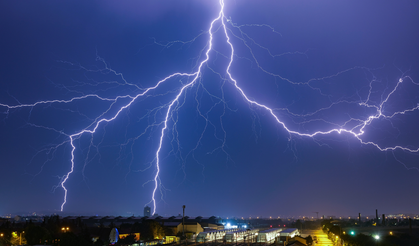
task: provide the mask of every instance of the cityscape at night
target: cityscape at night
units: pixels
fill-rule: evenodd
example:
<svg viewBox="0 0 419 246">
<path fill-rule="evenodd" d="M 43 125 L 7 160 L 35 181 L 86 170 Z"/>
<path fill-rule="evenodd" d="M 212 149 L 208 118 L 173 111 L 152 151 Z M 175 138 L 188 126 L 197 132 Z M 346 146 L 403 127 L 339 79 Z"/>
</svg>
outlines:
<svg viewBox="0 0 419 246">
<path fill-rule="evenodd" d="M 218 244 L 229 245 L 259 245 L 263 244 L 286 245 L 369 245 L 373 244 L 384 245 L 416 245 L 419 241 L 419 215 L 398 214 L 378 216 L 378 209 L 375 215 L 362 216 L 359 212 L 358 216 L 350 217 L 323 216 L 319 217 L 317 211 L 315 217 L 302 216 L 285 218 L 275 217 L 224 218 L 216 216 L 187 216 L 185 213 L 166 217 L 155 214 L 151 215 L 151 208 L 146 206 L 142 215 L 126 217 L 120 216 L 68 216 L 31 214 L 27 215 L 6 216 L 0 219 L 3 224 L 0 228 L 0 245 L 32 245 L 44 242 L 44 245 L 128 245 L 134 246 L 163 244 L 178 245 L 214 245 Z M 8 231 L 10 235 L 6 238 Z M 40 230 L 36 228 L 46 228 Z"/>
<path fill-rule="evenodd" d="M 157 0 L 131 1 L 25 1 L 0 2 L 0 28 L 2 35 L 0 52 L 0 245 L 130 245 L 232 243 L 273 243 L 281 245 L 419 245 L 419 198 L 415 191 L 419 184 L 419 65 L 418 2 L 414 1 L 299 1 L 201 0 L 197 1 Z"/>
</svg>

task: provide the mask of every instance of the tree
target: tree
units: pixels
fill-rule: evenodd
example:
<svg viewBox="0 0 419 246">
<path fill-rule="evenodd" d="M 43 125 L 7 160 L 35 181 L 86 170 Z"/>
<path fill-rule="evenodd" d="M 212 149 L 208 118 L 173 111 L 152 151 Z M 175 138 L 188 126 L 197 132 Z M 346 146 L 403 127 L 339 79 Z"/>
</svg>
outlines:
<svg viewBox="0 0 419 246">
<path fill-rule="evenodd" d="M 313 240 L 310 234 L 309 236 L 308 236 L 305 238 L 308 245 L 312 245 L 313 241 Z"/>
<path fill-rule="evenodd" d="M 330 232 L 331 232 L 336 235 L 340 235 L 341 231 L 341 227 L 339 226 L 333 226 L 330 228 Z"/>
<path fill-rule="evenodd" d="M 67 233 L 62 233 L 60 239 L 60 246 L 71 246 L 80 245 L 80 241 L 79 239 L 74 233 L 70 232 L 65 232 Z"/>
<path fill-rule="evenodd" d="M 78 236 L 79 240 L 79 246 L 87 245 L 91 245 L 92 239 L 91 241 L 91 236 L 88 228 L 86 227 L 87 228 L 83 228 L 81 232 Z"/>
<path fill-rule="evenodd" d="M 152 223 L 150 223 L 150 227 L 153 234 L 153 239 L 157 239 L 156 238 L 160 239 L 164 238 L 166 234 L 165 231 L 164 227 L 159 223 L 155 221 L 152 221 Z"/>
<path fill-rule="evenodd" d="M 0 237 L 0 246 L 10 245 L 11 244 L 12 234 L 10 229 L 3 229 L 2 227 L 2 231 L 3 235 L 4 236 Z"/>
<path fill-rule="evenodd" d="M 144 223 L 141 223 L 140 226 L 140 236 L 142 240 L 149 240 L 158 238 L 161 239 L 166 236 L 166 231 L 165 227 L 164 227 L 157 222 L 155 221 L 148 221 Z"/>
<path fill-rule="evenodd" d="M 27 243 L 24 236 L 22 238 L 22 233 L 24 232 L 12 232 L 11 235 L 10 244 L 13 245 L 22 245 L 27 244 Z"/>
<path fill-rule="evenodd" d="M 53 240 L 52 239 L 48 230 L 40 226 L 29 226 L 25 231 L 25 239 L 26 239 L 28 244 L 38 244 L 43 243 L 46 241 L 50 242 Z"/>
<path fill-rule="evenodd" d="M 302 228 L 303 223 L 302 222 L 299 218 L 295 223 L 295 227 L 299 229 L 303 229 Z"/>
<path fill-rule="evenodd" d="M 331 220 L 323 220 L 321 223 L 323 232 L 327 233 L 329 228 L 330 231 L 330 229 L 333 225 L 331 224 Z"/>
<path fill-rule="evenodd" d="M 96 246 L 100 246 L 107 245 L 110 243 L 106 244 L 105 243 L 102 239 L 98 238 L 100 239 L 96 240 L 96 243 L 95 241 L 93 245 Z"/>
</svg>

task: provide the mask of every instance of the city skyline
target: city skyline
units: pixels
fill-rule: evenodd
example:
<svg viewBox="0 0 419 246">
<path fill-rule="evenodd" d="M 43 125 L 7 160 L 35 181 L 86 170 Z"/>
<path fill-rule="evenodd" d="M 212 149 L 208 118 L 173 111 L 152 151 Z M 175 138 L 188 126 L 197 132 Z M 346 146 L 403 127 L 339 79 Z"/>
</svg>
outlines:
<svg viewBox="0 0 419 246">
<path fill-rule="evenodd" d="M 193 219 L 201 217 L 202 218 L 209 218 L 213 217 L 218 219 L 229 220 L 275 220 L 294 221 L 299 219 L 302 220 L 328 220 L 332 219 L 345 221 L 346 220 L 359 220 L 359 214 L 350 216 L 336 215 L 325 214 L 325 215 L 306 215 L 296 215 L 274 216 L 269 216 L 265 217 L 261 216 L 219 216 L 214 214 L 210 215 L 204 213 L 199 215 L 191 215 L 185 214 L 185 218 L 189 218 Z M 41 213 L 32 212 L 32 213 L 21 212 L 17 213 L 1 214 L 0 217 L 12 219 L 17 216 L 21 218 L 41 218 L 57 215 L 62 218 L 69 217 L 82 217 L 87 218 L 91 217 L 106 218 L 104 217 L 115 218 L 121 217 L 122 218 L 157 218 L 161 217 L 165 219 L 173 217 L 177 218 L 182 217 L 181 213 L 169 215 L 161 215 L 157 214 L 151 215 L 143 214 L 147 211 L 143 211 L 143 213 L 135 214 L 75 214 L 62 212 L 50 214 L 45 212 Z M 378 214 L 361 214 L 361 221 L 368 221 L 381 220 L 383 215 L 385 216 L 385 219 L 400 219 L 402 220 L 411 218 L 415 220 L 419 219 L 419 214 L 410 213 L 384 214 L 380 213 Z"/>
<path fill-rule="evenodd" d="M 414 2 L 384 4 L 322 1 L 298 3 L 290 1 L 257 4 L 251 1 L 224 1 L 181 2 L 149 1 L 138 3 L 104 1 L 100 3 L 56 3 L 46 1 L 39 5 L 2 2 L 2 28 L 7 36 L 1 49 L 3 65 L 0 76 L 1 149 L 0 192 L 0 214 L 16 211 L 48 211 L 70 213 L 138 213 L 148 204 L 154 213 L 172 215 L 185 203 L 189 214 L 201 215 L 203 211 L 225 217 L 245 214 L 268 217 L 279 211 L 289 214 L 319 213 L 351 215 L 377 209 L 385 213 L 419 213 L 414 189 L 419 183 L 418 149 L 419 91 L 419 36 L 414 32 L 418 18 L 413 11 L 419 4 Z"/>
</svg>

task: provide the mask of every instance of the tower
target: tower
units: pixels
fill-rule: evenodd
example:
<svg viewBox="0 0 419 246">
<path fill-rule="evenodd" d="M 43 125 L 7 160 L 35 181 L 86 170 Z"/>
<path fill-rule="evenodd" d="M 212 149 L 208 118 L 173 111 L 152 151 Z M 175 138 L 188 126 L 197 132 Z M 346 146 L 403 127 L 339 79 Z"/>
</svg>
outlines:
<svg viewBox="0 0 419 246">
<path fill-rule="evenodd" d="M 151 208 L 149 206 L 145 206 L 144 209 L 144 216 L 151 217 Z"/>
</svg>

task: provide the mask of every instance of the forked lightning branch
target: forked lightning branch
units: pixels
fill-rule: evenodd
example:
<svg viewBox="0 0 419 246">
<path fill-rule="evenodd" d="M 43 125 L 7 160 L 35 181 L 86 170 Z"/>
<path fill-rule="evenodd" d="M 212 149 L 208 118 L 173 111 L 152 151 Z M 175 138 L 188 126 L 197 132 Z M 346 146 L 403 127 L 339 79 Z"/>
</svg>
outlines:
<svg viewBox="0 0 419 246">
<path fill-rule="evenodd" d="M 265 112 L 265 117 L 269 117 L 281 128 L 289 132 L 287 138 L 295 136 L 305 139 L 332 134 L 348 135 L 362 144 L 372 146 L 379 151 L 392 151 L 399 150 L 409 153 L 419 153 L 419 142 L 416 147 L 398 145 L 382 146 L 377 142 L 369 140 L 364 140 L 363 136 L 373 122 L 377 120 L 386 119 L 390 120 L 394 117 L 410 113 L 417 113 L 419 109 L 419 104 L 388 115 L 384 114 L 383 109 L 386 105 L 392 103 L 392 98 L 403 82 L 419 86 L 410 76 L 402 76 L 390 91 L 384 92 L 380 103 L 374 103 L 369 100 L 371 92 L 363 102 L 357 102 L 358 106 L 374 110 L 373 114 L 363 118 L 351 118 L 350 122 L 357 122 L 346 129 L 345 125 L 320 131 L 304 132 L 286 123 L 275 111 L 276 105 L 263 104 L 249 96 L 245 88 L 241 86 L 241 81 L 237 80 L 231 69 L 237 57 L 234 42 L 242 42 L 249 50 L 253 54 L 251 49 L 243 39 L 249 36 L 241 30 L 241 26 L 236 25 L 225 13 L 225 0 L 219 0 L 219 11 L 208 25 L 207 33 L 202 34 L 207 36 L 206 46 L 202 49 L 202 57 L 196 67 L 194 72 L 190 73 L 183 71 L 171 74 L 161 80 L 156 82 L 154 86 L 144 89 L 137 95 L 125 95 L 107 98 L 94 93 L 68 99 L 60 99 L 34 102 L 29 104 L 21 104 L 11 105 L 0 103 L 0 107 L 5 109 L 6 114 L 13 114 L 15 109 L 40 107 L 49 104 L 58 104 L 62 105 L 94 99 L 100 102 L 109 102 L 113 105 L 123 100 L 127 101 L 111 116 L 104 117 L 109 110 L 103 113 L 90 124 L 82 129 L 75 130 L 74 133 L 61 133 L 68 137 L 67 141 L 56 145 L 56 149 L 71 146 L 71 158 L 69 162 L 69 172 L 63 175 L 58 186 L 64 190 L 64 194 L 61 211 L 65 208 L 69 191 L 66 183 L 71 177 L 75 167 L 78 150 L 74 142 L 83 135 L 92 135 L 107 123 L 115 120 L 135 102 L 148 95 L 164 84 L 170 83 L 175 78 L 186 78 L 188 82 L 182 85 L 168 104 L 164 108 L 164 119 L 160 123 L 158 145 L 153 164 L 156 170 L 151 180 L 154 184 L 150 201 L 153 206 L 153 214 L 157 212 L 156 193 L 161 185 L 160 176 L 162 165 L 162 148 L 166 134 L 171 123 L 172 112 L 176 110 L 181 98 L 185 96 L 188 89 L 197 85 L 199 80 L 206 82 L 203 70 L 215 56 L 213 45 L 215 35 L 224 41 L 229 50 L 227 56 L 228 62 L 224 69 L 224 79 L 232 85 L 242 97 L 244 103 L 257 108 Z M 278 76 L 269 72 L 260 65 L 253 55 L 248 59 L 252 59 L 261 71 L 273 76 Z M 290 80 L 281 77 L 284 83 L 299 84 Z M 248 25 L 256 28 L 267 27 L 266 23 L 259 25 Z M 242 34 L 241 38 L 235 34 L 234 30 Z M 317 111 L 327 110 L 327 108 L 322 108 Z M 308 87 L 310 83 L 303 83 Z M 372 81 L 369 86 L 372 87 Z"/>
</svg>

